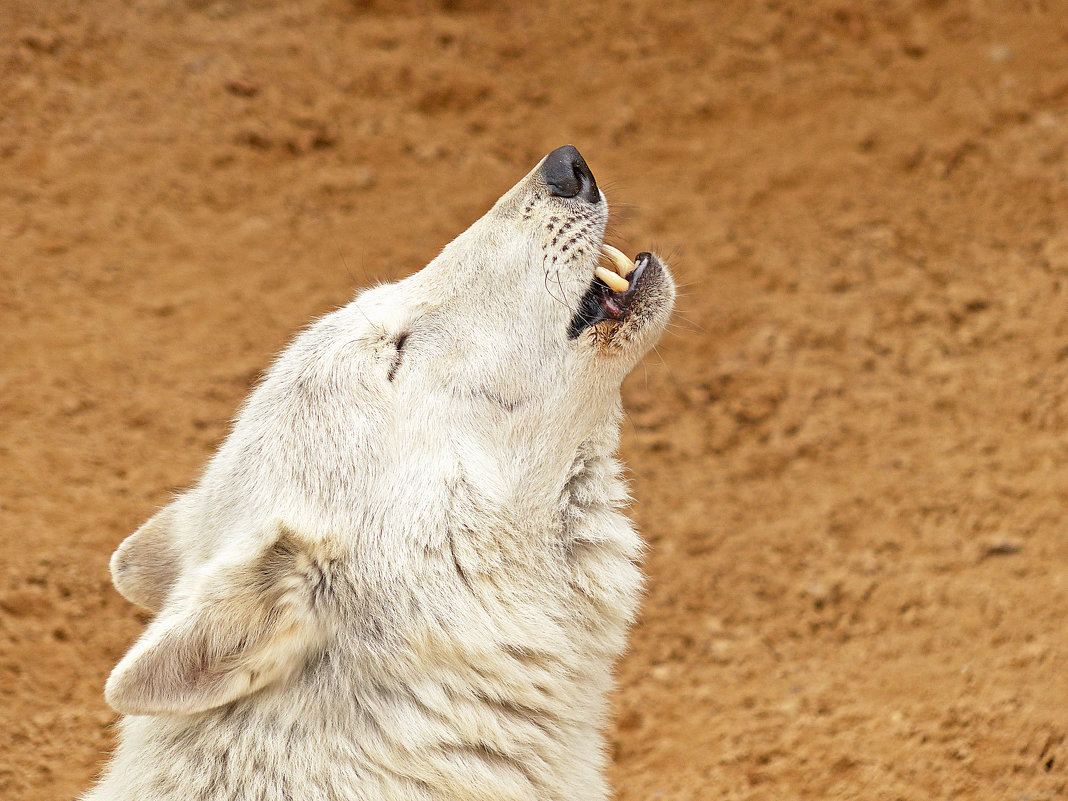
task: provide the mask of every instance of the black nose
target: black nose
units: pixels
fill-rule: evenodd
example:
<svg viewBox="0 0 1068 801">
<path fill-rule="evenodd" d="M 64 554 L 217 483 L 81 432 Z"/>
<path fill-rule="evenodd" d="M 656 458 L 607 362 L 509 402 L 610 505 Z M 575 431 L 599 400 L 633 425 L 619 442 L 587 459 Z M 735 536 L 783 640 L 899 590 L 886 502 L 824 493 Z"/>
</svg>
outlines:
<svg viewBox="0 0 1068 801">
<path fill-rule="evenodd" d="M 600 195 L 594 176 L 578 150 L 573 145 L 566 145 L 553 151 L 546 157 L 541 170 L 542 177 L 554 196 L 565 198 L 578 197 L 591 203 L 600 202 Z"/>
</svg>

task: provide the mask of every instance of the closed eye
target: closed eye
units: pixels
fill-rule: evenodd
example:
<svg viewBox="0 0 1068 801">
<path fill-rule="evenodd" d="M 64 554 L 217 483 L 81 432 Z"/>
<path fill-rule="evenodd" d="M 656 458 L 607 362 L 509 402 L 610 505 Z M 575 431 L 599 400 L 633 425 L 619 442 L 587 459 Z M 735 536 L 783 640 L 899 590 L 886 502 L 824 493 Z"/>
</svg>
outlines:
<svg viewBox="0 0 1068 801">
<path fill-rule="evenodd" d="M 409 332 L 403 332 L 396 340 L 394 344 L 396 349 L 396 353 L 390 366 L 387 375 L 387 380 L 391 382 L 393 381 L 402 361 L 404 348 L 408 340 L 409 336 Z"/>
</svg>

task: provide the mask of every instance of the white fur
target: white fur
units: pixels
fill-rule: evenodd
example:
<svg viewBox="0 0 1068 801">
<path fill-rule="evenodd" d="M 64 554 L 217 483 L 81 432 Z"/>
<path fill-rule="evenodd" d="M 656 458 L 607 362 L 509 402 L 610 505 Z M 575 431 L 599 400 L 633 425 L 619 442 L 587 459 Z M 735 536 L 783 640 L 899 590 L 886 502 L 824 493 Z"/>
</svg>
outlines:
<svg viewBox="0 0 1068 801">
<path fill-rule="evenodd" d="M 125 596 L 159 613 L 107 682 L 106 699 L 124 716 L 118 748 L 104 776 L 84 801 L 242 799 L 405 801 L 603 799 L 605 696 L 639 596 L 641 541 L 620 508 L 627 502 L 616 454 L 621 410 L 619 384 L 663 330 L 674 299 L 671 277 L 656 258 L 624 322 L 602 322 L 571 341 L 566 328 L 591 280 L 607 217 L 607 205 L 551 197 L 536 169 L 424 269 L 397 284 L 373 287 L 297 336 L 253 393 L 199 482 L 124 542 L 111 561 L 115 585 Z"/>
</svg>

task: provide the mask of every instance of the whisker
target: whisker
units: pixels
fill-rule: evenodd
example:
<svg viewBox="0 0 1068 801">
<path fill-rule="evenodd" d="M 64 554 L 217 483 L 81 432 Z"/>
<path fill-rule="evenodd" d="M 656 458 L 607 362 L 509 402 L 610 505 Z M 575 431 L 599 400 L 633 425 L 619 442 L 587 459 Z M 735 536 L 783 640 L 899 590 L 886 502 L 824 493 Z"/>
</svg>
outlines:
<svg viewBox="0 0 1068 801">
<path fill-rule="evenodd" d="M 698 322 L 679 313 L 675 312 L 673 316 L 678 318 L 689 325 L 691 330 L 703 333 L 709 333 L 708 329 Z M 668 326 L 678 326 L 679 324 L 671 321 Z"/>
<path fill-rule="evenodd" d="M 560 269 L 559 266 L 556 270 L 556 278 L 557 284 L 560 289 L 562 296 L 566 297 L 566 291 L 561 281 L 560 274 Z M 566 302 L 562 301 L 566 307 Z"/>
<path fill-rule="evenodd" d="M 553 292 L 549 285 L 549 271 L 546 269 L 544 279 L 544 287 L 551 298 L 566 308 L 569 308 L 563 298 L 558 298 Z M 560 272 L 557 269 L 557 274 Z"/>
<path fill-rule="evenodd" d="M 332 226 L 329 226 L 331 237 L 345 270 L 354 286 L 360 286 L 357 281 L 350 268 L 335 231 Z M 355 307 L 369 324 L 373 327 L 374 323 L 362 308 L 358 304 L 352 303 Z M 361 262 L 361 268 L 364 274 L 364 286 L 368 285 L 366 266 Z"/>
<path fill-rule="evenodd" d="M 689 289 L 699 285 L 700 282 L 696 281 L 690 281 L 682 282 L 676 281 L 676 289 Z"/>
<path fill-rule="evenodd" d="M 677 387 L 681 387 L 682 385 L 676 378 L 670 367 L 659 350 L 659 349 L 655 343 L 652 347 L 652 349 L 656 354 L 664 368 L 668 379 Z"/>
<path fill-rule="evenodd" d="M 681 336 L 677 331 L 683 331 L 689 334 L 707 334 L 710 332 L 699 325 L 686 321 L 686 325 L 675 323 L 669 323 L 665 328 L 677 336 Z"/>
</svg>

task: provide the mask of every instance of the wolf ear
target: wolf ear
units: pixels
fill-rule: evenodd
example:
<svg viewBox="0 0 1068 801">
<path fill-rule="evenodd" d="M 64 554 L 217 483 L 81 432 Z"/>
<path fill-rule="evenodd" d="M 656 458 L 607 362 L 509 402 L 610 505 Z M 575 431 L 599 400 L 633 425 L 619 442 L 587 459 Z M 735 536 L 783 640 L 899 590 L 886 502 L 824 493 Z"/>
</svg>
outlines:
<svg viewBox="0 0 1068 801">
<path fill-rule="evenodd" d="M 179 554 L 173 544 L 173 529 L 176 505 L 172 503 L 154 515 L 135 532 L 126 538 L 112 556 L 110 563 L 110 570 L 114 586 L 128 601 L 153 611 L 158 611 L 178 576 Z"/>
<path fill-rule="evenodd" d="M 105 689 L 105 698 L 112 707 L 123 714 L 194 714 L 225 704 L 261 689 L 296 672 L 324 642 L 324 627 L 312 600 L 321 592 L 324 575 L 320 565 L 290 531 L 283 530 L 278 538 L 250 561 L 215 569 L 205 576 L 201 588 L 189 597 L 174 598 L 112 672 Z"/>
</svg>

